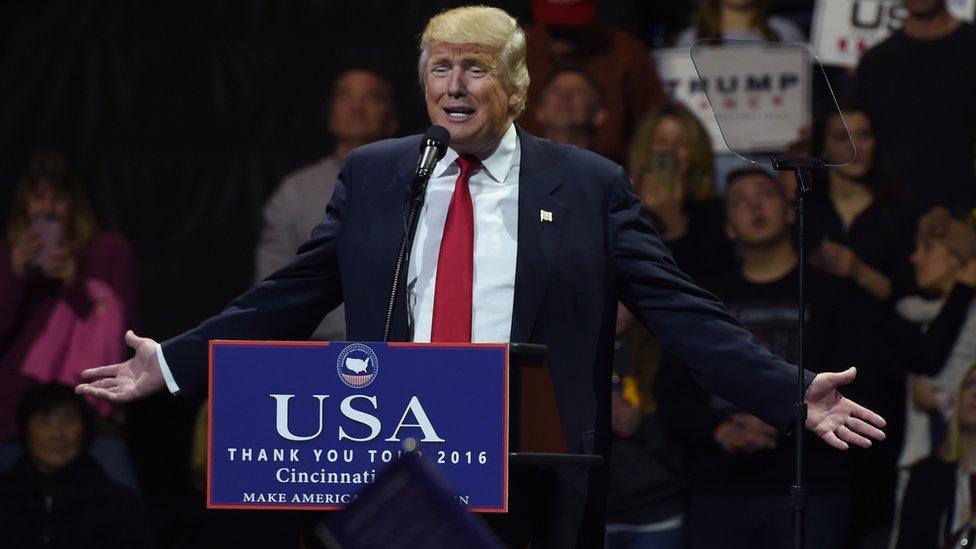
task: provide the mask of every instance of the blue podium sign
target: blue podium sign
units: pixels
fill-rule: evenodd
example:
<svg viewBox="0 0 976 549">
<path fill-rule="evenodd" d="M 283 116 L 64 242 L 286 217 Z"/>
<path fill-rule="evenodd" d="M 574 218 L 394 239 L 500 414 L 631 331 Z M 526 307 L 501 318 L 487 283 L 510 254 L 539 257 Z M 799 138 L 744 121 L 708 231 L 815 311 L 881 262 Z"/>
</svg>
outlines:
<svg viewBox="0 0 976 549">
<path fill-rule="evenodd" d="M 328 510 L 341 508 L 403 452 L 404 440 L 413 439 L 419 443 L 419 450 L 438 467 L 455 489 L 458 503 L 476 512 L 507 512 L 508 470 L 508 346 L 501 344 L 440 344 L 320 342 L 271 342 L 215 340 L 210 344 L 210 383 L 208 453 L 208 508 L 227 508 Z"/>
</svg>

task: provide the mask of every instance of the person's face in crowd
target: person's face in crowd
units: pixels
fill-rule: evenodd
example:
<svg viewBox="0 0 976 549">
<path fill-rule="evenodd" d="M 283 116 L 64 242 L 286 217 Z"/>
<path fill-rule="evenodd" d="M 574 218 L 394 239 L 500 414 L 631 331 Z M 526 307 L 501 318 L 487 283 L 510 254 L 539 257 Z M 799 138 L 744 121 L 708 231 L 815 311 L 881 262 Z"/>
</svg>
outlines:
<svg viewBox="0 0 976 549">
<path fill-rule="evenodd" d="M 40 472 L 48 474 L 61 470 L 79 456 L 83 448 L 84 426 L 80 412 L 75 405 L 67 404 L 55 408 L 45 413 L 35 414 L 26 421 L 26 452 Z"/>
<path fill-rule="evenodd" d="M 943 243 L 939 241 L 925 238 L 917 238 L 914 253 L 909 257 L 915 270 L 916 282 L 919 288 L 926 292 L 943 293 L 949 290 L 954 282 L 957 274 L 963 265 L 959 258 Z"/>
<path fill-rule="evenodd" d="M 959 395 L 959 400 L 957 405 L 958 421 L 959 431 L 971 433 L 976 432 L 976 371 L 972 371 L 963 381 L 960 386 Z"/>
<path fill-rule="evenodd" d="M 606 111 L 600 107 L 598 93 L 583 74 L 571 71 L 565 71 L 558 74 L 549 84 L 544 91 L 535 114 L 540 123 L 547 128 L 562 130 L 595 129 L 601 125 L 606 116 Z"/>
<path fill-rule="evenodd" d="M 680 181 L 689 173 L 691 166 L 692 153 L 680 119 L 674 116 L 663 116 L 654 130 L 650 144 L 650 151 L 652 155 L 659 154 L 673 154 L 676 162 L 676 172 Z"/>
<path fill-rule="evenodd" d="M 727 217 L 726 232 L 729 239 L 746 247 L 754 248 L 767 246 L 781 242 L 784 238 L 788 238 L 788 230 L 793 218 L 793 214 L 780 186 L 779 182 L 769 177 L 758 174 L 749 174 L 738 177 L 728 189 L 725 200 Z"/>
<path fill-rule="evenodd" d="M 445 127 L 451 135 L 451 147 L 460 154 L 474 154 L 494 147 L 516 117 L 517 108 L 523 95 L 518 92 L 508 92 L 504 83 L 502 69 L 496 56 L 487 47 L 476 44 L 457 44 L 441 42 L 431 46 L 428 63 L 424 77 L 426 106 L 431 123 Z"/>
<path fill-rule="evenodd" d="M 904 0 L 905 7 L 911 16 L 917 18 L 929 18 L 942 12 L 946 9 L 946 4 L 945 0 Z"/>
<path fill-rule="evenodd" d="M 393 113 L 389 86 L 378 76 L 368 71 L 360 70 L 352 70 L 343 74 L 335 84 L 330 116 L 330 131 L 337 142 L 363 144 L 391 136 L 397 130 L 397 120 Z"/>
<path fill-rule="evenodd" d="M 62 190 L 56 188 L 52 185 L 43 181 L 28 195 L 26 207 L 27 216 L 30 218 L 41 217 L 52 217 L 60 220 L 63 222 L 67 220 L 70 213 L 70 198 L 68 194 Z"/>
<path fill-rule="evenodd" d="M 829 164 L 845 164 L 852 158 L 851 144 L 852 140 L 856 151 L 853 162 L 836 168 L 840 173 L 852 179 L 859 181 L 865 177 L 873 164 L 875 152 L 875 140 L 873 131 L 869 120 L 865 113 L 856 111 L 846 112 L 847 131 L 839 115 L 832 116 L 828 121 L 825 130 L 824 154 Z"/>
</svg>

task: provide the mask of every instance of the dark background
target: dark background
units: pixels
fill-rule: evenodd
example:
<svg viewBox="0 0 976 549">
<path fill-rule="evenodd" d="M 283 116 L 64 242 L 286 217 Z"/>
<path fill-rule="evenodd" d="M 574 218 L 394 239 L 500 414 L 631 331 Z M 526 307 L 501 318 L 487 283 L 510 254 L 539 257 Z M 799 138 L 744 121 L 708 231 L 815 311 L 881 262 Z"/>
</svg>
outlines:
<svg viewBox="0 0 976 549">
<path fill-rule="evenodd" d="M 470 2 L 407 0 L 237 0 L 225 2 L 192 0 L 25 0 L 0 5 L 0 225 L 5 227 L 11 191 L 31 152 L 41 149 L 61 149 L 86 181 L 102 228 L 126 235 L 136 251 L 140 271 L 141 333 L 163 341 L 215 313 L 252 283 L 253 254 L 264 202 L 285 174 L 328 153 L 327 98 L 334 76 L 345 67 L 364 64 L 386 74 L 394 82 L 403 135 L 423 131 L 427 123 L 416 75 L 416 39 L 428 19 L 440 10 Z M 145 492 L 159 524 L 174 520 L 189 494 L 188 453 L 192 423 L 198 403 L 158 396 L 129 407 L 129 441 Z M 599 7 L 599 19 L 637 35 L 650 46 L 687 24 L 694 2 L 604 0 Z M 530 0 L 487 2 L 507 10 L 525 24 L 530 21 Z M 779 12 L 811 10 L 811 0 L 778 1 Z"/>
<path fill-rule="evenodd" d="M 327 96 L 335 75 L 349 65 L 367 65 L 394 80 L 402 134 L 422 132 L 427 122 L 416 76 L 416 40 L 426 21 L 436 12 L 467 2 L 407 1 L 238 0 L 231 2 L 172 0 L 32 0 L 9 4 L 2 15 L 0 70 L 0 183 L 12 189 L 30 153 L 43 148 L 62 150 L 87 181 L 102 227 L 123 233 L 135 245 L 141 269 L 143 331 L 159 339 L 174 335 L 216 311 L 251 282 L 253 246 L 260 227 L 260 209 L 283 175 L 328 153 L 332 146 L 327 133 Z M 656 19 L 639 1 L 603 2 L 604 17 L 636 34 L 649 35 Z M 492 2 L 526 22 L 531 12 L 528 0 Z M 0 193 L 0 216 L 7 217 L 10 190 Z"/>
</svg>

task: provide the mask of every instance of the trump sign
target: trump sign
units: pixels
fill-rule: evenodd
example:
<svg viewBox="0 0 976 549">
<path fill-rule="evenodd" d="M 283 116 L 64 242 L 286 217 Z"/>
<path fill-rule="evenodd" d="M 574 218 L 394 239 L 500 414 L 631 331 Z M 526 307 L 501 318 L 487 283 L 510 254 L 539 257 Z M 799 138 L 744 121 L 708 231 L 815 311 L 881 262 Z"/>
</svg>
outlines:
<svg viewBox="0 0 976 549">
<path fill-rule="evenodd" d="M 500 344 L 445 344 L 211 341 L 208 458 L 208 508 L 337 509 L 354 500 L 359 490 L 373 482 L 380 471 L 400 455 L 406 439 L 419 442 L 419 451 L 435 463 L 456 491 L 455 501 L 474 512 L 507 512 L 508 438 L 508 348 Z"/>
<path fill-rule="evenodd" d="M 671 100 L 683 102 L 698 118 L 709 132 L 715 154 L 726 154 L 733 148 L 739 153 L 780 150 L 796 140 L 800 130 L 809 124 L 809 95 L 811 84 L 810 61 L 805 50 L 798 47 L 771 47 L 761 42 L 742 42 L 733 47 L 696 47 L 696 55 L 708 56 L 720 70 L 706 70 L 699 76 L 690 50 L 682 48 L 654 50 L 653 57 L 666 92 Z"/>
</svg>

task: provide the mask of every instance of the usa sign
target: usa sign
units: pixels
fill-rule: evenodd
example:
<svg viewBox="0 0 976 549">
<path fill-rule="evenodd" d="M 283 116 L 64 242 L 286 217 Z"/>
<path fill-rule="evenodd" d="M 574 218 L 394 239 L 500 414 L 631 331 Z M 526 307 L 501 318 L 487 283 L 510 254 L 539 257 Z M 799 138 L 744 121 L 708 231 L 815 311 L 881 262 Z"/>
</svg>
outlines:
<svg viewBox="0 0 976 549">
<path fill-rule="evenodd" d="M 308 342 L 212 341 L 210 348 L 210 384 L 208 450 L 208 508 L 293 509 L 338 509 L 354 500 L 359 490 L 372 483 L 384 467 L 398 458 L 408 438 L 418 443 L 420 452 L 437 465 L 456 491 L 456 503 L 477 512 L 507 512 L 508 474 L 508 347 L 501 344 L 444 344 Z"/>
<path fill-rule="evenodd" d="M 812 47 L 823 64 L 845 67 L 856 67 L 861 56 L 869 49 L 886 38 L 893 32 L 901 28 L 908 14 L 901 0 L 819 0 L 816 5 L 812 27 L 811 38 Z M 973 21 L 976 0 L 947 0 L 947 7 L 954 16 L 962 20 Z"/>
</svg>

